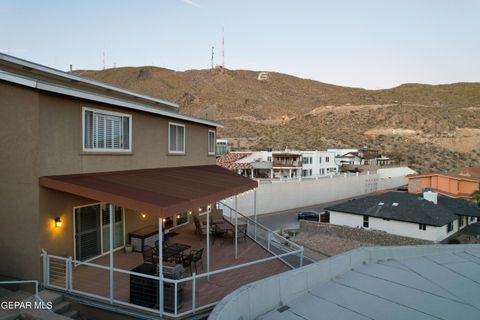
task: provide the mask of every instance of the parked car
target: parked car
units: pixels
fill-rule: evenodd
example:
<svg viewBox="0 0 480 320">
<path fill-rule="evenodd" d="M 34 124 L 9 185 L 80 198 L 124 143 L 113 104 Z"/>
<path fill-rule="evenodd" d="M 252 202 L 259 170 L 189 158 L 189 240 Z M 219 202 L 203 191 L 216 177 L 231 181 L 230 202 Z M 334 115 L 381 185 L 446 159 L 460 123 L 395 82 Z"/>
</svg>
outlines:
<svg viewBox="0 0 480 320">
<path fill-rule="evenodd" d="M 298 220 L 307 220 L 319 222 L 319 213 L 315 211 L 311 210 L 307 210 L 305 211 L 300 211 L 298 214 Z"/>
</svg>

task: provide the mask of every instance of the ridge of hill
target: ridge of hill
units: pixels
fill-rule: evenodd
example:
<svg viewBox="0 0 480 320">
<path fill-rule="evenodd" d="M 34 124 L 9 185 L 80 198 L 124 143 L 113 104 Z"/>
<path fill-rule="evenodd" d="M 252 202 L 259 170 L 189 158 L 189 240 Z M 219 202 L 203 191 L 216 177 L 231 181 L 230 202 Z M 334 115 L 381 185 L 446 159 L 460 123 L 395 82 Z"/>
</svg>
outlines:
<svg viewBox="0 0 480 320">
<path fill-rule="evenodd" d="M 219 137 L 229 139 L 235 149 L 318 149 L 367 145 L 379 148 L 387 155 L 398 158 L 401 162 L 421 172 L 430 171 L 447 171 L 480 164 L 480 83 L 458 83 L 441 85 L 405 84 L 390 89 L 370 90 L 338 86 L 275 72 L 267 72 L 267 80 L 258 81 L 259 71 L 219 69 L 191 70 L 179 72 L 163 68 L 148 67 L 126 67 L 102 70 L 76 70 L 76 74 L 175 102 L 180 105 L 180 112 L 198 117 L 213 119 L 224 123 L 226 128 L 219 130 Z"/>
</svg>

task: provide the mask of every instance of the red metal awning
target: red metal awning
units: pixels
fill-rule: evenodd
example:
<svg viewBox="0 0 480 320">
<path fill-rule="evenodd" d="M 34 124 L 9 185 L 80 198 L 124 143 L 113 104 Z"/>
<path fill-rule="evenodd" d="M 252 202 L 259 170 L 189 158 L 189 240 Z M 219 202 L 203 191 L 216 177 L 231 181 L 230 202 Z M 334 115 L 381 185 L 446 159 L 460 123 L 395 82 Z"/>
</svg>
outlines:
<svg viewBox="0 0 480 320">
<path fill-rule="evenodd" d="M 180 167 L 122 171 L 39 177 L 40 186 L 69 193 L 103 202 L 111 203 L 137 211 L 155 214 L 164 217 L 201 207 L 257 187 L 257 182 L 215 165 Z"/>
</svg>

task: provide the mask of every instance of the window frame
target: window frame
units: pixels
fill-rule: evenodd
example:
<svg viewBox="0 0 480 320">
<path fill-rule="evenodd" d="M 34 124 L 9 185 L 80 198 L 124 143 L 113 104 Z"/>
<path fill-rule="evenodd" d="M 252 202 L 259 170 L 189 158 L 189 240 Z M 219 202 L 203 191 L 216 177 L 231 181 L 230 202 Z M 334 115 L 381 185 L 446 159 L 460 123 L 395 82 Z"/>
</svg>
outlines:
<svg viewBox="0 0 480 320">
<path fill-rule="evenodd" d="M 86 153 L 131 153 L 133 149 L 133 139 L 132 122 L 132 118 L 133 118 L 131 114 L 118 112 L 107 110 L 88 107 L 82 107 L 82 115 L 81 113 L 82 123 L 81 140 L 82 145 L 81 150 Z M 86 127 L 85 120 L 85 114 L 87 111 L 99 114 L 101 114 L 128 118 L 129 124 L 128 126 L 129 130 L 129 138 L 128 136 L 129 148 L 127 149 L 119 149 L 97 148 L 86 148 L 85 145 L 86 142 L 85 137 L 85 131 Z"/>
<path fill-rule="evenodd" d="M 419 226 L 419 230 L 426 231 L 426 226 L 427 228 L 426 224 L 421 224 L 420 222 Z"/>
<path fill-rule="evenodd" d="M 453 231 L 454 227 L 453 220 L 451 223 L 450 221 L 447 225 L 447 234 Z"/>
<path fill-rule="evenodd" d="M 216 131 L 214 130 L 209 129 L 207 135 L 207 151 L 208 155 L 216 155 Z M 210 133 L 213 133 L 213 150 L 211 153 L 210 148 Z"/>
<path fill-rule="evenodd" d="M 367 215 L 363 215 L 363 228 L 369 228 L 369 216 Z"/>
<path fill-rule="evenodd" d="M 186 153 L 186 125 L 184 124 L 173 122 L 168 122 L 168 154 L 179 155 L 185 155 Z M 183 151 L 179 151 L 171 150 L 170 137 L 170 130 L 171 126 L 174 126 L 183 127 L 184 132 L 183 137 Z"/>
</svg>

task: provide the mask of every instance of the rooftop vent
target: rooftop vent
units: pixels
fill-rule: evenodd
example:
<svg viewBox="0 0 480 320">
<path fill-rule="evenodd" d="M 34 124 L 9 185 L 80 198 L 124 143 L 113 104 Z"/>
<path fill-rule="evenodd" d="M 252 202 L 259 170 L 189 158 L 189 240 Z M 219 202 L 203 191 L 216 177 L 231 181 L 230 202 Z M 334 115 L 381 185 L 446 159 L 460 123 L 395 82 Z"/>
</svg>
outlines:
<svg viewBox="0 0 480 320">
<path fill-rule="evenodd" d="M 291 308 L 287 305 L 284 305 L 280 307 L 276 310 L 281 313 Z"/>
<path fill-rule="evenodd" d="M 431 191 L 424 191 L 423 193 L 423 197 L 424 199 L 433 203 L 436 204 L 438 203 L 438 193 Z"/>
<path fill-rule="evenodd" d="M 400 204 L 398 203 L 394 202 L 396 203 L 392 203 L 393 208 L 394 207 L 396 207 Z"/>
</svg>

